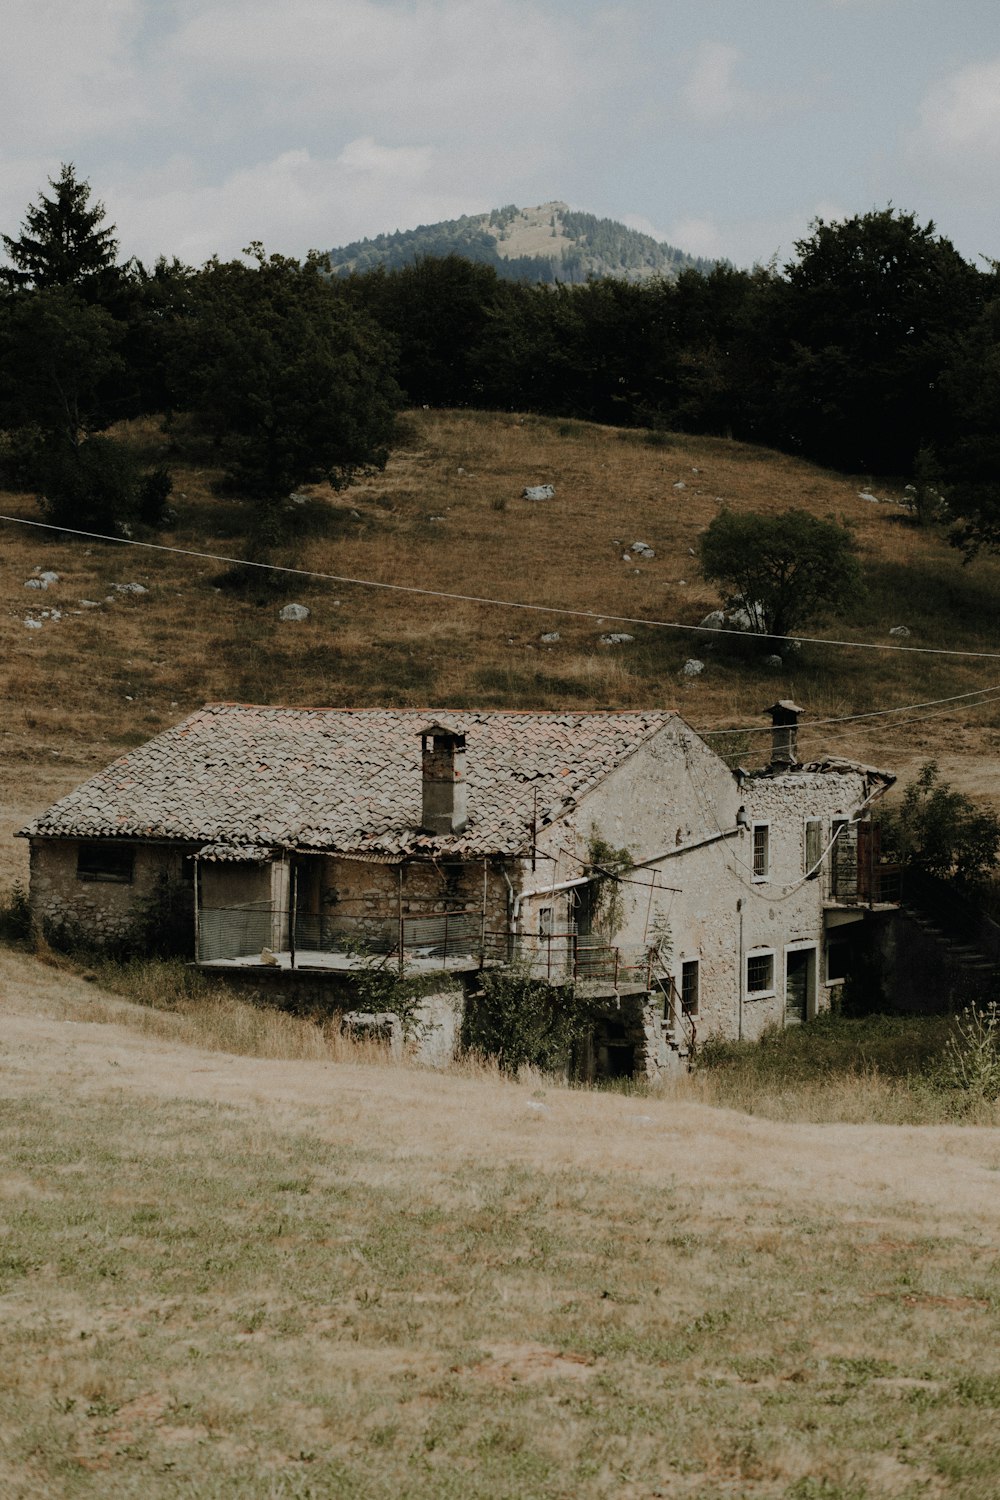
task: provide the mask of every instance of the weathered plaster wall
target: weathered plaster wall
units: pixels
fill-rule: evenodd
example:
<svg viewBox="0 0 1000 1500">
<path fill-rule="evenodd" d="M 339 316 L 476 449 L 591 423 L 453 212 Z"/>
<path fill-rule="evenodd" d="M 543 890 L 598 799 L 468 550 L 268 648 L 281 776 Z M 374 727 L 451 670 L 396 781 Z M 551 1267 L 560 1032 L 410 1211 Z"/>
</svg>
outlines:
<svg viewBox="0 0 1000 1500">
<path fill-rule="evenodd" d="M 656 737 L 584 798 L 573 812 L 540 834 L 539 845 L 549 857 L 544 867 L 554 884 L 581 874 L 594 833 L 612 846 L 628 848 L 638 866 L 619 889 L 621 917 L 614 940 L 637 956 L 665 925 L 673 948 L 670 968 L 679 989 L 683 961 L 698 959 L 700 984 L 698 1033 L 753 1038 L 785 1017 L 785 968 L 788 950 L 816 946 L 813 1014 L 828 1007 L 823 946 L 825 869 L 817 879 L 805 880 L 805 819 L 822 818 L 826 845 L 832 819 L 855 812 L 866 794 L 863 775 L 792 772 L 778 777 L 751 778 L 742 786 L 701 739 L 680 722 Z M 769 871 L 766 880 L 754 879 L 751 832 L 733 832 L 741 805 L 750 821 L 769 823 Z M 750 999 L 744 986 L 748 954 L 773 952 L 774 982 L 768 993 Z M 539 906 L 557 903 L 557 923 L 564 925 L 571 911 L 569 895 L 538 896 L 524 902 L 522 930 L 536 932 Z M 659 1053 L 650 1036 L 648 1052 Z"/>
<path fill-rule="evenodd" d="M 152 896 L 161 873 L 177 881 L 181 878 L 184 855 L 190 850 L 155 844 L 134 844 L 133 880 L 129 883 L 78 879 L 79 840 L 32 839 L 30 854 L 30 902 L 33 920 L 41 929 L 49 926 L 76 929 L 93 942 L 105 942 L 125 935 L 135 918 L 139 904 Z"/>
</svg>

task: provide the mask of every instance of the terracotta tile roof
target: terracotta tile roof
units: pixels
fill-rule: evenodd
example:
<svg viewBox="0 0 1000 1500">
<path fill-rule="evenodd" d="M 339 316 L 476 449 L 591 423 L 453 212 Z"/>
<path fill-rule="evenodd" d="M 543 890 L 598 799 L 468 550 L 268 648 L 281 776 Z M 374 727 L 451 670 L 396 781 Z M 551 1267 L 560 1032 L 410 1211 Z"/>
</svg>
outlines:
<svg viewBox="0 0 1000 1500">
<path fill-rule="evenodd" d="M 465 732 L 468 826 L 462 834 L 434 837 L 421 832 L 421 731 L 437 713 L 426 710 L 327 710 L 212 704 L 129 753 L 81 785 L 22 830 L 24 836 L 51 837 L 173 839 L 231 847 L 289 847 L 392 856 L 422 849 L 468 854 L 513 853 L 525 847 L 536 808 L 539 825 L 552 820 L 674 718 L 671 712 L 575 713 L 448 712 L 443 718 Z"/>
</svg>

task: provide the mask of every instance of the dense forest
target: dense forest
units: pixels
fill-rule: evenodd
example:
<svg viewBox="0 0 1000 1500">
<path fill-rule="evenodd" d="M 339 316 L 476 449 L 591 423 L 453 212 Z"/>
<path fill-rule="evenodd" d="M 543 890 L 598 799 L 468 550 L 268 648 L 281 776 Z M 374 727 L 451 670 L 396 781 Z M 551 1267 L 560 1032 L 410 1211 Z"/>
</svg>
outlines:
<svg viewBox="0 0 1000 1500">
<path fill-rule="evenodd" d="M 607 277 L 578 284 L 532 284 L 505 279 L 492 266 L 456 255 L 332 277 L 322 254 L 300 262 L 251 247 L 249 263 L 212 260 L 198 270 L 162 259 L 152 268 L 119 260 L 113 231 L 87 185 L 67 166 L 4 242 L 8 263 L 0 274 L 0 477 L 7 486 L 38 492 L 63 524 L 160 523 L 168 503 L 169 473 L 136 473 L 108 433 L 116 421 L 144 413 L 189 413 L 213 440 L 229 491 L 273 512 L 299 483 L 346 482 L 357 468 L 383 463 L 391 443 L 394 412 L 404 403 L 520 410 L 627 426 L 725 435 L 778 448 L 845 471 L 910 479 L 925 514 L 947 507 L 959 542 L 969 550 L 1000 543 L 1000 271 L 968 263 L 935 228 L 891 207 L 835 223 L 816 222 L 787 265 L 742 271 L 727 265 L 637 283 Z"/>
</svg>

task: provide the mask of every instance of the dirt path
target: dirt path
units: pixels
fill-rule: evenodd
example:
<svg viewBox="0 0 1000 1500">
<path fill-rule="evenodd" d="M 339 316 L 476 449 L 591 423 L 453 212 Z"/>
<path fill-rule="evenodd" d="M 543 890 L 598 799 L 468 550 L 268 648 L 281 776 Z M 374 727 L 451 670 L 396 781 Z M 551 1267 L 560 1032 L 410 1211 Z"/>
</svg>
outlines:
<svg viewBox="0 0 1000 1500">
<path fill-rule="evenodd" d="M 625 1173 L 642 1180 L 698 1187 L 742 1214 L 753 1202 L 807 1204 L 865 1217 L 888 1216 L 937 1234 L 994 1235 L 1000 1226 L 1000 1133 L 974 1128 L 779 1124 L 672 1099 L 594 1094 L 547 1086 L 542 1089 L 403 1066 L 262 1060 L 209 1051 L 140 1034 L 148 1014 L 73 977 L 9 953 L 0 953 L 0 1089 L 6 1094 L 65 1092 L 96 1098 L 124 1091 L 153 1099 L 209 1102 L 245 1111 L 277 1130 L 305 1130 L 339 1143 L 371 1144 L 377 1152 L 443 1172 L 476 1161 L 558 1167 L 588 1173 Z M 104 1020 L 87 1020 L 97 1010 Z"/>
</svg>

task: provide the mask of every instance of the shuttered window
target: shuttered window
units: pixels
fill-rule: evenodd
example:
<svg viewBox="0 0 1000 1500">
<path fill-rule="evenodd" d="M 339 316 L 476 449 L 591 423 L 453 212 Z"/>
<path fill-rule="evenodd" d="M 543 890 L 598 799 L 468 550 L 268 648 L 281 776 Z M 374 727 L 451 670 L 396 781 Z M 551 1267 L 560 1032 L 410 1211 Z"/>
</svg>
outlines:
<svg viewBox="0 0 1000 1500">
<path fill-rule="evenodd" d="M 805 828 L 805 844 L 804 867 L 805 872 L 809 878 L 816 878 L 819 872 L 819 865 L 822 857 L 823 847 L 823 821 L 818 819 L 811 819 L 806 821 Z"/>
<path fill-rule="evenodd" d="M 122 845 L 108 842 L 81 843 L 78 851 L 77 880 L 95 882 L 132 883 L 135 851 L 131 845 Z"/>
</svg>

